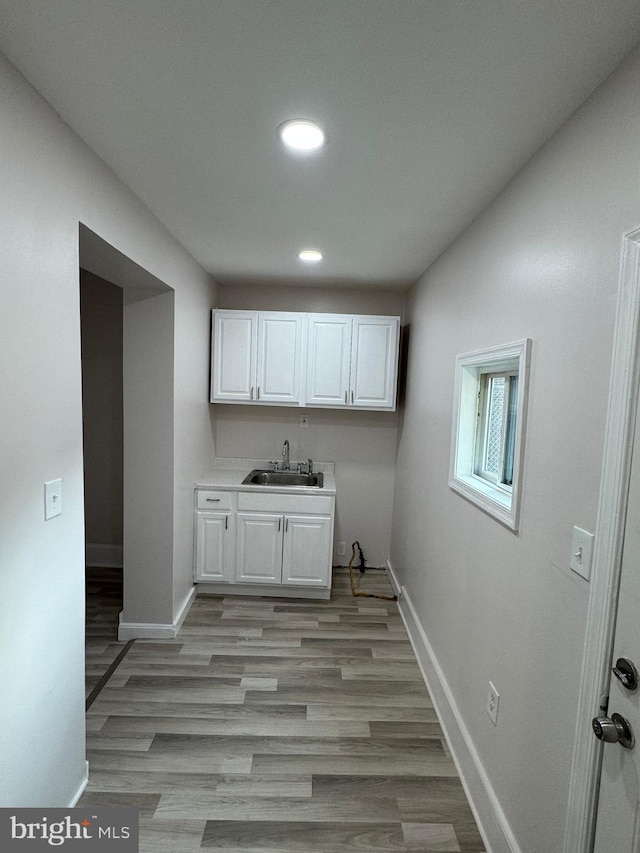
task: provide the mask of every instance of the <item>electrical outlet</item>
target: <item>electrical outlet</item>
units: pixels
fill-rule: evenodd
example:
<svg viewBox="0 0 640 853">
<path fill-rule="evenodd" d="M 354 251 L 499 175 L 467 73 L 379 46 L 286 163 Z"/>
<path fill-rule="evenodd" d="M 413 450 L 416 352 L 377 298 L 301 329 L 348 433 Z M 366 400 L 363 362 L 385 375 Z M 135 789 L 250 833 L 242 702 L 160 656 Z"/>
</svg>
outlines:
<svg viewBox="0 0 640 853">
<path fill-rule="evenodd" d="M 492 682 L 489 682 L 489 689 L 486 708 L 488 714 L 494 726 L 496 726 L 497 722 L 500 696 Z"/>
<path fill-rule="evenodd" d="M 345 556 L 346 554 L 346 542 L 342 541 L 338 542 L 336 554 L 339 556 Z"/>
</svg>

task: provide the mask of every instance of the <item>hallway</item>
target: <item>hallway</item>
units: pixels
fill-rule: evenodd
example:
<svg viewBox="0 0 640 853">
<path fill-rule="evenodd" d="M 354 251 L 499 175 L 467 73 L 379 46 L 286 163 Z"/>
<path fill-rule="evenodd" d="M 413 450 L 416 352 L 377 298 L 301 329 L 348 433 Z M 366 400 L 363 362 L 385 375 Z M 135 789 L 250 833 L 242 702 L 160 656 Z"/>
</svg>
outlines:
<svg viewBox="0 0 640 853">
<path fill-rule="evenodd" d="M 346 569 L 335 572 L 332 598 L 329 602 L 286 599 L 198 597 L 176 641 L 136 641 L 87 712 L 89 785 L 78 806 L 134 806 L 140 810 L 140 853 L 185 853 L 203 848 L 234 853 L 327 853 L 412 851 L 481 853 L 484 848 L 394 602 L 351 597 Z M 367 590 L 391 592 L 385 575 L 371 570 L 360 581 Z"/>
<path fill-rule="evenodd" d="M 123 652 L 127 643 L 118 641 L 118 619 L 123 603 L 123 569 L 87 566 L 85 572 L 86 619 L 85 624 L 85 692 L 87 708 L 91 705 L 103 686 L 103 681 L 119 655 Z"/>
</svg>

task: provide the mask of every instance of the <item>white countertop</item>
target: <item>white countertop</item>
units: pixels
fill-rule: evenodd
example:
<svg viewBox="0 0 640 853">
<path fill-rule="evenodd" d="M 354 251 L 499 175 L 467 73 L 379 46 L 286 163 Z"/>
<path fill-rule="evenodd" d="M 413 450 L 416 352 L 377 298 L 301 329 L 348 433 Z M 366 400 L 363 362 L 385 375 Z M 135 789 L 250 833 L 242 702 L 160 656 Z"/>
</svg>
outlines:
<svg viewBox="0 0 640 853">
<path fill-rule="evenodd" d="M 273 467 L 269 460 L 241 458 L 215 458 L 212 468 L 196 481 L 194 489 L 210 489 L 257 492 L 279 492 L 335 496 L 336 492 L 335 481 L 335 464 L 331 462 L 313 462 L 313 472 L 322 472 L 324 476 L 324 483 L 322 488 L 305 486 L 288 486 L 244 484 L 242 482 L 249 472 L 255 468 L 262 469 L 269 469 Z M 292 460 L 291 465 L 292 470 L 296 470 L 298 460 Z"/>
</svg>

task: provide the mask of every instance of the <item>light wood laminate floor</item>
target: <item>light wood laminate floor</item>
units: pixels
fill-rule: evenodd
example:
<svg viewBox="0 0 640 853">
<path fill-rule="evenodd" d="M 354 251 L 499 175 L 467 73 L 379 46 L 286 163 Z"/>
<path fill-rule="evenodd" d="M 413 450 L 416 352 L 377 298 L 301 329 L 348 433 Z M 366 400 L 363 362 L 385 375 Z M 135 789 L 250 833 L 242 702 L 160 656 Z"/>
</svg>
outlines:
<svg viewBox="0 0 640 853">
<path fill-rule="evenodd" d="M 127 644 L 118 641 L 117 637 L 119 613 L 122 609 L 123 571 L 117 568 L 86 567 L 85 574 L 86 605 L 85 640 L 85 695 L 90 702 L 93 691 L 97 688 L 110 667 Z"/>
<path fill-rule="evenodd" d="M 347 570 L 336 570 L 331 601 L 198 596 L 176 641 L 135 641 L 86 714 L 90 781 L 79 805 L 132 806 L 140 810 L 140 853 L 192 853 L 201 849 L 227 853 L 369 853 L 485 851 L 394 602 L 351 597 Z M 356 579 L 363 590 L 391 592 L 384 572 L 370 570 Z"/>
</svg>

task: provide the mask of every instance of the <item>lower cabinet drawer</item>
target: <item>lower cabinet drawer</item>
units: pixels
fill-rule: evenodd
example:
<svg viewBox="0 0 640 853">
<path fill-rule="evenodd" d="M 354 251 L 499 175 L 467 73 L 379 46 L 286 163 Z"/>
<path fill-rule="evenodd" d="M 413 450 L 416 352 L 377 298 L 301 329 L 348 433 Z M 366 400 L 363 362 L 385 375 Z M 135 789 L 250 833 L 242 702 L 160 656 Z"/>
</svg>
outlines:
<svg viewBox="0 0 640 853">
<path fill-rule="evenodd" d="M 211 491 L 197 490 L 196 506 L 198 510 L 231 510 L 234 493 L 227 491 Z"/>
</svg>

